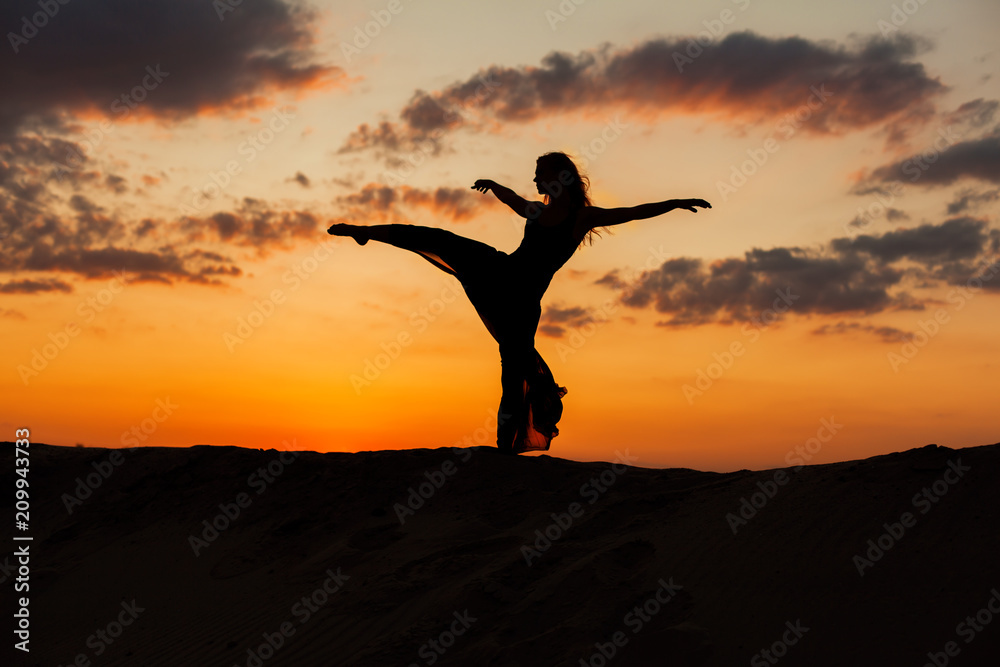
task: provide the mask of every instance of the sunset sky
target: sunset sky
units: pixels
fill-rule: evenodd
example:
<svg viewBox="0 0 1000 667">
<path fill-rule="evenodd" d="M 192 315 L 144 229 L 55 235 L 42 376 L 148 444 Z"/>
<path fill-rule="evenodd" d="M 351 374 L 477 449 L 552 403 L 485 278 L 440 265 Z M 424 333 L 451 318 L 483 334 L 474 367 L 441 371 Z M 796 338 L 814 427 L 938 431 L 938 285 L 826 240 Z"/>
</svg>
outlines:
<svg viewBox="0 0 1000 667">
<path fill-rule="evenodd" d="M 0 290 L 2 439 L 27 426 L 34 442 L 91 446 L 220 444 L 339 452 L 494 443 L 501 370 L 497 347 L 453 278 L 411 253 L 374 242 L 364 247 L 324 232 L 333 222 L 405 222 L 445 228 L 512 252 L 524 223 L 471 183 L 488 177 L 530 198 L 536 157 L 554 149 L 573 154 L 589 175 L 596 206 L 615 207 L 674 198 L 705 198 L 714 208 L 629 223 L 580 250 L 552 280 L 535 344 L 568 394 L 551 455 L 581 460 L 612 460 L 627 447 L 637 465 L 725 471 L 856 459 L 930 444 L 963 447 L 1000 441 L 996 394 L 1000 338 L 1000 111 L 1000 4 L 994 0 L 798 2 L 511 1 L 502 3 L 390 0 L 293 3 L 280 0 L 23 1 L 0 6 Z"/>
</svg>

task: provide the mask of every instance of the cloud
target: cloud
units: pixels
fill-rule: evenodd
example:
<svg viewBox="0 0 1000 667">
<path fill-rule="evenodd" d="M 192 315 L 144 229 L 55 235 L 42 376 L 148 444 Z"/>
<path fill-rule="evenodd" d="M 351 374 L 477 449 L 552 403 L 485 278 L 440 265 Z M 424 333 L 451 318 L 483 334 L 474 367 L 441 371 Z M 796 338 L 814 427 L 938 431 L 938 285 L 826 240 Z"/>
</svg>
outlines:
<svg viewBox="0 0 1000 667">
<path fill-rule="evenodd" d="M 71 293 L 73 290 L 72 286 L 60 280 L 56 279 L 38 280 L 24 279 L 0 284 L 0 293 L 9 294 L 33 294 L 47 292 L 56 292 Z"/>
<path fill-rule="evenodd" d="M 303 187 L 308 189 L 311 185 L 311 181 L 306 175 L 301 172 L 297 172 L 294 177 L 289 178 L 288 181 L 293 181 L 299 183 Z"/>
<path fill-rule="evenodd" d="M 239 208 L 233 212 L 218 212 L 205 218 L 185 217 L 179 225 L 185 233 L 188 242 L 215 241 L 231 246 L 253 247 L 262 256 L 275 249 L 288 249 L 298 239 L 314 238 L 322 230 L 319 221 L 312 213 L 301 211 L 278 211 L 271 209 L 267 202 L 245 197 Z"/>
<path fill-rule="evenodd" d="M 912 337 L 912 332 L 904 331 L 894 327 L 873 325 L 856 322 L 849 322 L 839 321 L 835 324 L 826 324 L 810 331 L 815 335 L 841 335 L 860 332 L 873 334 L 886 343 L 908 342 Z"/>
<path fill-rule="evenodd" d="M 849 228 L 861 230 L 867 228 L 873 223 L 875 217 L 884 215 L 885 219 L 890 222 L 896 222 L 909 220 L 911 216 L 904 211 L 894 208 L 884 206 L 879 202 L 865 210 L 859 209 L 859 213 L 851 221 L 846 224 Z M 899 193 L 893 193 L 893 197 Z"/>
<path fill-rule="evenodd" d="M 580 307 L 572 307 L 564 308 L 556 306 L 548 306 L 541 317 L 538 329 L 540 333 L 547 336 L 557 338 L 563 337 L 566 332 L 565 326 L 579 327 L 594 321 L 594 317 L 590 310 Z"/>
<path fill-rule="evenodd" d="M 948 185 L 958 180 L 968 178 L 1000 184 L 1000 130 L 989 136 L 960 141 L 951 128 L 944 128 L 936 141 L 926 150 L 903 159 L 877 168 L 854 188 L 854 194 L 868 194 L 877 186 L 893 183 L 910 183 L 924 187 Z"/>
<path fill-rule="evenodd" d="M 424 189 L 407 186 L 397 187 L 370 183 L 352 193 L 338 197 L 335 202 L 340 208 L 343 217 L 364 222 L 404 222 L 408 220 L 401 207 L 421 207 L 455 222 L 464 222 L 478 215 L 482 209 L 497 206 L 497 200 L 492 197 L 485 197 L 471 189 L 446 187 Z"/>
<path fill-rule="evenodd" d="M 279 210 L 260 200 L 246 198 L 236 210 L 220 212 L 204 218 L 184 218 L 168 221 L 149 218 L 133 221 L 110 215 L 82 194 L 74 194 L 66 203 L 66 212 L 58 212 L 58 202 L 46 207 L 22 208 L 24 215 L 10 223 L 3 242 L 5 251 L 0 257 L 0 273 L 24 271 L 70 274 L 87 279 L 111 277 L 124 270 L 137 282 L 220 284 L 243 273 L 233 260 L 215 249 L 249 248 L 258 259 L 275 250 L 287 250 L 303 239 L 315 238 L 323 230 L 318 218 L 309 211 Z M 61 280 L 52 279 L 21 290 L 45 291 L 43 284 L 69 286 Z M 11 213 L 10 200 L 0 197 L 0 213 Z M 8 283 L 8 291 L 16 289 L 15 283 Z"/>
<path fill-rule="evenodd" d="M 982 206 L 1000 199 L 1000 188 L 983 191 L 979 191 L 970 188 L 963 190 L 956 194 L 957 198 L 947 205 L 947 213 L 953 215 L 968 211 L 978 210 Z"/>
<path fill-rule="evenodd" d="M 11 309 L 0 309 L 0 317 L 4 318 L 20 320 L 27 320 L 27 316 L 22 312 L 17 310 Z"/>
<path fill-rule="evenodd" d="M 986 225 L 984 221 L 966 217 L 949 219 L 940 225 L 925 224 L 915 228 L 888 232 L 880 236 L 861 235 L 853 238 L 834 239 L 831 243 L 833 250 L 843 256 L 853 253 L 864 253 L 883 263 L 890 263 L 906 258 L 929 264 L 935 264 L 975 258 L 982 252 L 987 238 Z"/>
<path fill-rule="evenodd" d="M 899 120 L 909 113 L 909 124 L 926 122 L 927 114 L 914 115 L 913 109 L 926 106 L 946 88 L 926 73 L 922 64 L 911 61 L 922 45 L 916 38 L 870 39 L 850 48 L 796 37 L 771 38 L 741 31 L 701 48 L 696 58 L 685 60 L 694 41 L 685 37 L 651 39 L 628 49 L 606 45 L 572 54 L 552 51 L 536 66 L 507 67 L 494 65 L 432 93 L 417 90 L 395 120 L 361 125 L 339 149 L 343 152 L 372 148 L 394 151 L 408 149 L 421 140 L 436 142 L 444 133 L 460 128 L 494 132 L 506 124 L 528 123 L 543 118 L 574 113 L 586 116 L 617 110 L 651 122 L 672 114 L 702 115 L 725 121 L 736 119 L 753 124 L 793 122 L 788 115 L 807 107 L 811 112 L 801 128 L 817 134 L 836 134 Z"/>
<path fill-rule="evenodd" d="M 766 250 L 754 248 L 740 258 L 721 259 L 708 265 L 698 258 L 672 258 L 633 282 L 624 281 L 617 271 L 609 272 L 595 283 L 619 292 L 619 302 L 636 309 L 649 308 L 672 317 L 659 324 L 672 327 L 693 326 L 716 322 L 753 321 L 769 310 L 773 313 L 869 315 L 890 310 L 920 310 L 930 302 L 912 295 L 906 289 L 932 287 L 942 283 L 963 284 L 980 272 L 983 261 L 995 259 L 1000 245 L 1000 230 L 987 230 L 986 221 L 958 217 L 937 225 L 924 225 L 908 230 L 898 230 L 878 236 L 863 235 L 853 238 L 839 238 L 820 248 L 779 247 Z"/>
<path fill-rule="evenodd" d="M 435 213 L 441 214 L 455 222 L 461 222 L 476 216 L 481 208 L 493 207 L 496 203 L 493 197 L 484 197 L 468 189 L 441 187 L 430 190 L 404 187 L 402 189 L 402 201 L 407 204 L 424 207 Z"/>
<path fill-rule="evenodd" d="M 80 115 L 117 120 L 138 116 L 179 119 L 203 113 L 243 111 L 274 105 L 273 96 L 282 91 L 303 92 L 348 81 L 341 68 L 315 63 L 314 40 L 315 12 L 300 4 L 284 0 L 257 0 L 240 4 L 235 11 L 218 16 L 211 3 L 200 0 L 147 0 L 143 2 L 92 1 L 60 3 L 58 12 L 25 43 L 7 44 L 0 57 L 0 80 L 6 81 L 0 103 L 0 139 L 23 129 L 67 128 L 79 122 Z M 0 2 L 0 24 L 7 30 L 21 25 L 22 17 L 38 10 L 37 1 Z"/>
<path fill-rule="evenodd" d="M 258 257 L 321 232 L 322 227 L 311 211 L 279 210 L 250 198 L 233 210 L 203 219 L 130 218 L 120 213 L 115 196 L 163 182 L 166 174 L 125 176 L 100 165 L 88 141 L 71 139 L 68 134 L 98 131 L 101 122 L 146 119 L 173 121 L 206 114 L 240 115 L 274 105 L 282 94 L 298 97 L 323 87 L 348 83 L 344 71 L 321 62 L 314 41 L 317 14 L 295 0 L 268 0 L 231 4 L 184 0 L 151 0 L 137 4 L 97 0 L 58 4 L 58 13 L 25 42 L 5 35 L 16 46 L 0 52 L 0 80 L 6 82 L 0 100 L 0 234 L 5 248 L 0 258 L 0 273 L 38 272 L 35 282 L 62 281 L 67 275 L 91 280 L 126 270 L 139 282 L 220 284 L 243 273 L 226 248 L 250 249 Z M 37 2 L 15 1 L 0 5 L 0 23 L 18 32 L 22 17 L 38 11 Z M 97 205 L 110 192 L 115 205 Z M 216 12 L 222 5 L 234 11 Z"/>
</svg>

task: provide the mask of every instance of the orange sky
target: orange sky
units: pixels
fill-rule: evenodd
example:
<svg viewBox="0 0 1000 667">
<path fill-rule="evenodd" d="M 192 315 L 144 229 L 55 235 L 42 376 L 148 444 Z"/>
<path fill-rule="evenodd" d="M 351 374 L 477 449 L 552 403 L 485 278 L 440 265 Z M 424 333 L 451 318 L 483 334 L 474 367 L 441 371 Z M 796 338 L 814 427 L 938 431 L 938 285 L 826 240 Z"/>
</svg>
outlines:
<svg viewBox="0 0 1000 667">
<path fill-rule="evenodd" d="M 496 345 L 453 280 L 416 255 L 373 242 L 364 247 L 324 233 L 332 221 L 403 222 L 443 227 L 511 252 L 524 226 L 491 197 L 468 189 L 477 178 L 491 178 L 531 197 L 535 157 L 549 150 L 566 150 L 587 167 L 596 204 L 607 208 L 688 196 L 708 199 L 714 208 L 631 223 L 579 250 L 551 283 L 535 344 L 568 394 L 551 455 L 581 460 L 609 460 L 626 447 L 641 465 L 725 471 L 852 459 L 935 443 L 955 447 L 995 443 L 998 431 L 992 392 L 1000 349 L 1000 227 L 996 223 L 1000 161 L 995 2 L 927 3 L 903 21 L 888 3 L 851 2 L 824 6 L 730 2 L 674 8 L 651 2 L 585 3 L 569 14 L 528 1 L 474 10 L 461 3 L 404 4 L 389 20 L 365 3 L 314 3 L 303 13 L 271 0 L 276 15 L 252 8 L 220 17 L 192 12 L 187 40 L 162 28 L 152 4 L 121 19 L 132 31 L 103 37 L 122 46 L 114 63 L 64 30 L 99 20 L 75 6 L 2 60 L 2 72 L 21 82 L 0 104 L 0 324 L 3 330 L 2 429 L 31 428 L 33 442 L 88 446 L 228 444 L 340 451 L 493 443 L 501 370 Z M 147 77 L 157 59 L 165 77 Z"/>
</svg>

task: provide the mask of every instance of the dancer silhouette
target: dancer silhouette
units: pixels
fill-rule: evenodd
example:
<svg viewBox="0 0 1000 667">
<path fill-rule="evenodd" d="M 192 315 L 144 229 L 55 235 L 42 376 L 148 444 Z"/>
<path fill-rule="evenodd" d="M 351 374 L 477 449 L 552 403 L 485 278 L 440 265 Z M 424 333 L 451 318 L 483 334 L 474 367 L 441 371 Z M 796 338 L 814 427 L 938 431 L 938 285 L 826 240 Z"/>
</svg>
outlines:
<svg viewBox="0 0 1000 667">
<path fill-rule="evenodd" d="M 678 208 L 698 212 L 696 207 L 711 208 L 709 202 L 699 199 L 670 200 L 631 207 L 604 209 L 591 205 L 588 179 L 581 175 L 569 155 L 554 151 L 537 158 L 534 182 L 543 201 L 529 201 L 491 180 L 477 180 L 472 188 L 484 193 L 491 191 L 498 199 L 526 220 L 523 241 L 510 255 L 488 245 L 441 229 L 403 224 L 365 225 L 334 224 L 327 233 L 351 237 L 362 246 L 372 239 L 417 253 L 439 268 L 457 277 L 484 324 L 500 346 L 502 395 L 498 412 L 497 445 L 502 452 L 513 454 L 531 450 L 548 450 L 562 412 L 562 397 L 567 390 L 557 385 L 549 368 L 533 345 L 541 313 L 540 301 L 555 274 L 569 259 L 585 239 L 592 240 L 598 229 L 657 216 Z"/>
</svg>

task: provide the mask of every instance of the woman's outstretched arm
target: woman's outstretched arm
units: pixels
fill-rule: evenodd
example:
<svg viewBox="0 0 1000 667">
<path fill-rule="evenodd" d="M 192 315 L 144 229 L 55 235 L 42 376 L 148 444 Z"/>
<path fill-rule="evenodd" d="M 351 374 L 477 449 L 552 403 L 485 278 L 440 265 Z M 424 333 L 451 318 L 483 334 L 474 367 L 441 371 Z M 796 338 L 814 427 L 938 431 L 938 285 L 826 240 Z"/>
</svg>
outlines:
<svg viewBox="0 0 1000 667">
<path fill-rule="evenodd" d="M 588 229 L 611 226 L 637 220 L 646 219 L 658 216 L 676 209 L 682 209 L 697 212 L 697 208 L 711 208 L 711 204 L 701 199 L 677 199 L 645 204 L 630 207 L 623 207 L 612 209 L 605 209 L 597 207 L 586 207 L 580 211 Z"/>
<path fill-rule="evenodd" d="M 531 202 L 517 195 L 514 191 L 491 180 L 487 179 L 480 179 L 475 182 L 472 188 L 482 192 L 492 191 L 495 196 L 503 203 L 509 207 L 518 215 L 525 218 L 536 217 L 543 207 L 542 202 Z"/>
</svg>

